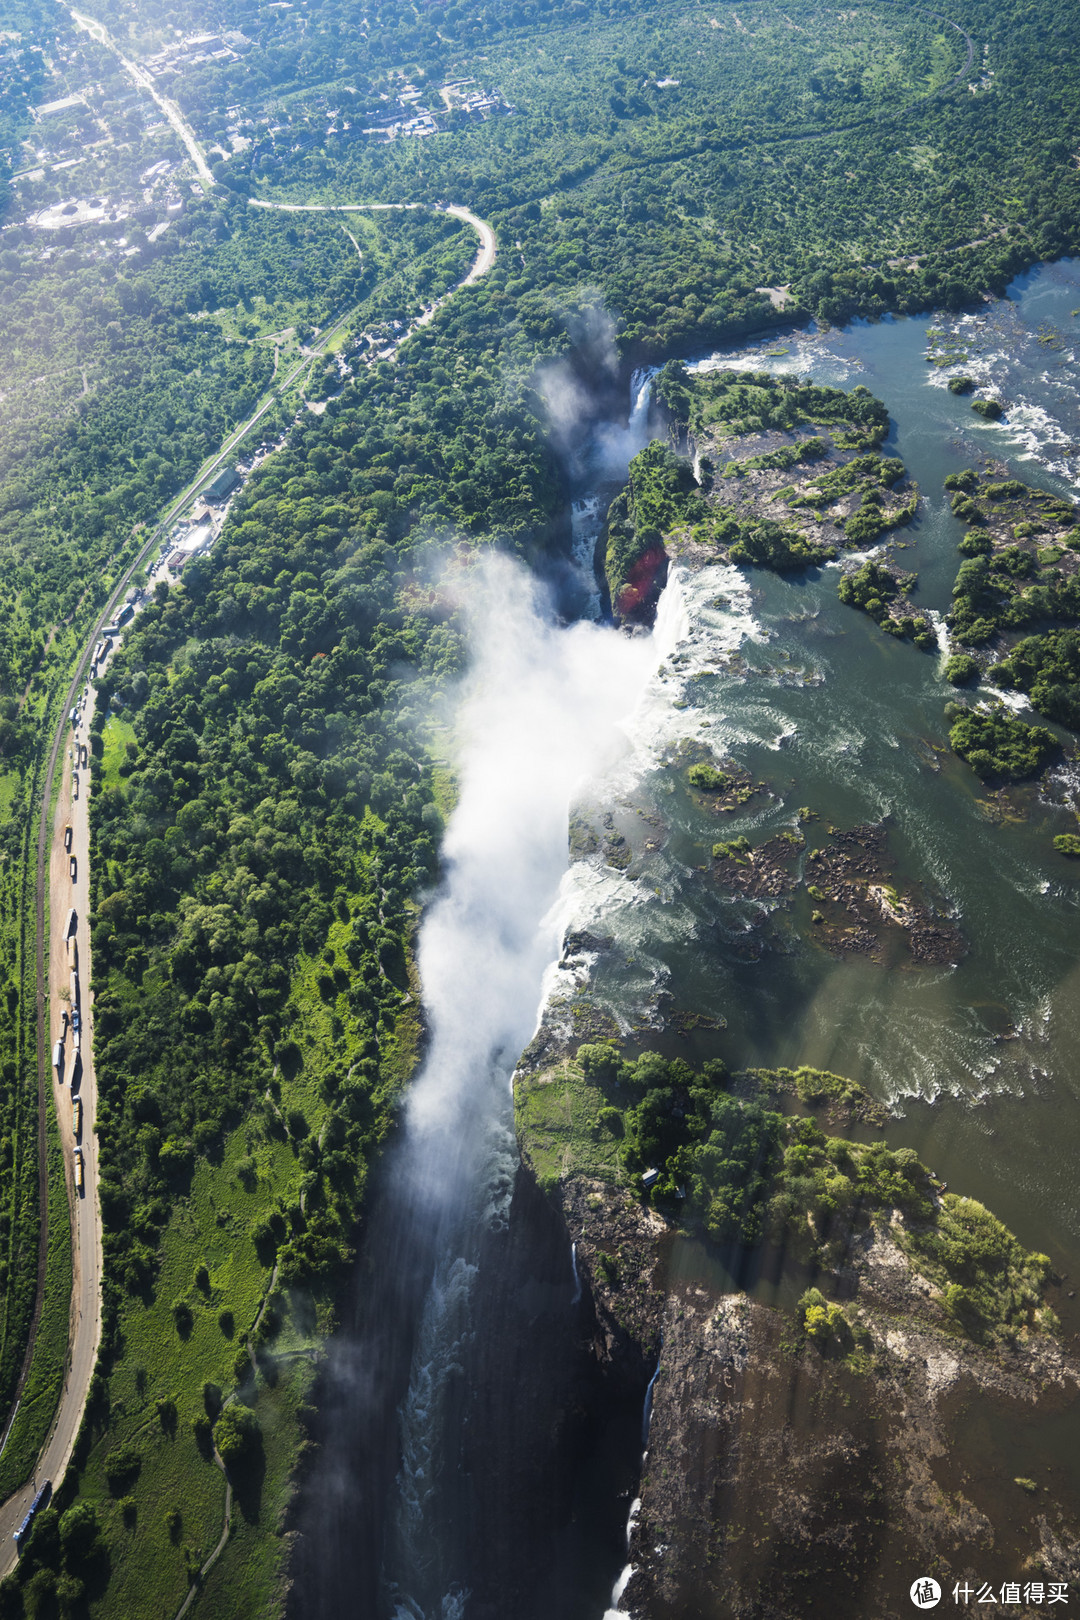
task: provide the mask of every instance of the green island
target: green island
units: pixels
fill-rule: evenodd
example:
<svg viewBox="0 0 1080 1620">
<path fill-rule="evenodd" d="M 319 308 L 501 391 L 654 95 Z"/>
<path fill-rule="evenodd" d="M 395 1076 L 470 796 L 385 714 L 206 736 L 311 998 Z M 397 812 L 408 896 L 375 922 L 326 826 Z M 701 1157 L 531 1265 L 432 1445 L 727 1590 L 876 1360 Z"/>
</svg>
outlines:
<svg viewBox="0 0 1080 1620">
<path fill-rule="evenodd" d="M 948 627 L 960 649 L 947 660 L 946 679 L 960 688 L 983 680 L 989 687 L 1023 694 L 1038 714 L 1073 732 L 1080 727 L 1080 637 L 1074 626 L 1080 613 L 1080 585 L 1076 535 L 1077 509 L 1070 501 L 991 471 L 980 475 L 970 468 L 946 477 L 953 512 L 968 528 L 958 546 L 963 557 L 953 589 Z M 1062 750 L 1046 727 L 1033 726 L 999 705 L 991 708 L 952 713 L 951 745 L 984 780 L 1015 782 L 1038 775 Z M 1022 633 L 1046 624 L 1033 635 Z"/>
<path fill-rule="evenodd" d="M 670 434 L 682 449 L 655 439 L 631 463 L 628 485 L 610 506 L 606 527 L 606 577 L 616 617 L 632 618 L 649 609 L 669 555 L 687 551 L 781 572 L 822 565 L 843 550 L 875 544 L 889 531 L 909 522 L 917 509 L 918 493 L 904 484 L 904 463 L 878 452 L 888 433 L 888 413 L 861 385 L 847 392 L 764 372 L 719 371 L 692 375 L 676 362 L 668 362 L 655 382 L 655 396 L 667 414 Z M 882 624 L 927 646 L 930 627 L 923 616 L 881 614 Z"/>
<path fill-rule="evenodd" d="M 843 575 L 838 586 L 839 599 L 866 612 L 886 632 L 904 639 L 909 637 L 920 650 L 931 650 L 938 644 L 932 623 L 922 614 L 917 616 L 907 610 L 907 598 L 917 581 L 914 574 L 903 574 L 870 558 L 852 573 Z"/>
<path fill-rule="evenodd" d="M 1026 723 L 999 705 L 988 709 L 969 710 L 952 704 L 947 710 L 947 716 L 951 721 L 950 742 L 954 750 L 984 779 L 1017 782 L 1035 776 L 1051 761 L 1059 757 L 1061 751 L 1059 742 L 1047 728 Z"/>
</svg>

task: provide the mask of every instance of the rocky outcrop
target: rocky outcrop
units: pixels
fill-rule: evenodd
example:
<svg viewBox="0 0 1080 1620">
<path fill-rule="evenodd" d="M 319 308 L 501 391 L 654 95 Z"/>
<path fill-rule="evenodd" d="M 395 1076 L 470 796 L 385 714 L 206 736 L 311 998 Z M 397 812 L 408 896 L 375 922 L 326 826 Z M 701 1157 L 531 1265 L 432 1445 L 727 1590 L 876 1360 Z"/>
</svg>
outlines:
<svg viewBox="0 0 1080 1620">
<path fill-rule="evenodd" d="M 953 1582 L 991 1583 L 1070 1580 L 1080 1547 L 1075 1498 L 1064 1473 L 1048 1465 L 1030 1479 L 1032 1452 L 1075 1405 L 1080 1367 L 1060 1336 L 1022 1333 L 1011 1343 L 980 1347 L 951 1330 L 932 1284 L 912 1270 L 886 1219 L 866 1231 L 849 1252 L 843 1273 L 827 1280 L 853 1333 L 823 1352 L 801 1332 L 794 1304 L 800 1284 L 781 1268 L 777 1287 L 740 1291 L 716 1261 L 621 1189 L 576 1175 L 553 1194 L 575 1241 L 594 1359 L 604 1379 L 637 1385 L 655 1367 L 651 1422 L 628 1553 L 633 1569 L 619 1608 L 637 1620 L 737 1620 L 817 1617 L 888 1620 L 913 1613 L 908 1590 L 916 1575 L 935 1575 L 951 1599 Z M 984 1601 L 980 1613 L 1016 1613 Z"/>
</svg>

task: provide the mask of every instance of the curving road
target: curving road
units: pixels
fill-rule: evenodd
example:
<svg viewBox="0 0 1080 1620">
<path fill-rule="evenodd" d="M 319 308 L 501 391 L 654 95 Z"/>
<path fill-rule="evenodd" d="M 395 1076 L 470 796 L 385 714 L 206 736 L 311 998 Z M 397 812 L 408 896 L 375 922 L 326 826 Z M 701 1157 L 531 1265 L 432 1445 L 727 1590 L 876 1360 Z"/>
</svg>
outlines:
<svg viewBox="0 0 1080 1620">
<path fill-rule="evenodd" d="M 394 344 L 395 350 L 417 330 L 428 323 L 455 293 L 477 281 L 490 270 L 496 260 L 497 238 L 491 225 L 466 207 L 459 205 L 413 203 L 377 203 L 353 204 L 287 203 L 253 198 L 248 200 L 252 206 L 279 212 L 353 213 L 357 212 L 424 211 L 440 212 L 460 219 L 476 231 L 480 244 L 475 260 L 463 280 L 426 309 L 408 328 L 405 334 Z M 347 319 L 348 315 L 339 321 L 334 329 L 338 331 Z"/>
<path fill-rule="evenodd" d="M 318 346 L 301 357 L 167 508 L 112 593 L 81 653 L 53 739 L 44 786 L 39 827 L 36 888 L 38 935 L 37 970 L 39 1093 L 39 1188 L 42 1212 L 37 1298 L 22 1372 L 4 1438 L 12 1425 L 31 1365 L 44 1294 L 47 1227 L 45 1216 L 45 1085 L 54 1043 L 63 1037 L 63 1063 L 52 1075 L 53 1099 L 64 1150 L 67 1187 L 72 1206 L 73 1276 L 68 1356 L 62 1393 L 49 1435 L 31 1479 L 0 1506 L 0 1577 L 9 1572 L 16 1560 L 13 1537 L 39 1485 L 49 1478 L 56 1487 L 67 1469 L 82 1421 L 99 1348 L 101 1328 L 102 1237 L 95 1124 L 97 1096 L 93 1057 L 90 944 L 88 919 L 90 771 L 80 768 L 75 792 L 75 749 L 87 745 L 96 695 L 91 686 L 82 698 L 93 649 L 104 625 L 114 617 L 136 573 L 147 562 L 183 508 L 230 457 L 249 432 L 347 325 L 354 311 L 348 310 L 319 335 Z M 420 314 L 393 343 L 394 353 L 459 291 L 482 279 L 495 262 L 497 244 L 493 227 L 464 206 L 411 203 L 293 204 L 251 199 L 252 205 L 283 212 L 354 212 L 428 208 L 457 217 L 477 232 L 478 253 L 463 280 Z M 152 96 L 182 140 L 207 188 L 216 184 L 195 135 L 175 103 L 160 96 L 146 72 L 124 57 L 103 26 L 84 14 L 71 9 L 70 16 L 115 54 L 128 75 Z M 72 907 L 77 912 L 78 1002 L 82 1025 L 77 1061 L 71 1028 L 64 1029 L 64 1015 L 71 1003 L 65 922 Z M 85 1182 L 80 1196 L 74 1185 L 73 1148 L 81 1146 Z M 82 1129 L 76 1142 L 72 1103 L 75 1096 L 82 1098 Z M 44 955 L 46 900 L 49 908 L 49 963 Z M 68 715 L 81 701 L 79 726 L 73 729 Z M 49 819 L 57 770 L 61 772 L 59 792 Z M 228 1533 L 229 1491 L 222 1542 Z M 221 1548 L 220 1543 L 203 1570 L 209 1569 Z"/>
</svg>

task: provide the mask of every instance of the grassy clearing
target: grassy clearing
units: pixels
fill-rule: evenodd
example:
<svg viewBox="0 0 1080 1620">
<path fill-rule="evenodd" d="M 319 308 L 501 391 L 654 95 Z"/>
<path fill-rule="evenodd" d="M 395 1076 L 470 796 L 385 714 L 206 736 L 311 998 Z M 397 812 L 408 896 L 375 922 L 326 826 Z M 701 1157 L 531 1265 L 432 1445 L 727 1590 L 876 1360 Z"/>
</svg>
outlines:
<svg viewBox="0 0 1080 1620">
<path fill-rule="evenodd" d="M 48 1434 L 63 1385 L 68 1347 L 72 1270 L 70 1215 L 64 1172 L 63 1151 L 50 1093 L 48 1116 L 48 1156 L 49 1172 L 48 1205 L 49 1238 L 45 1298 L 31 1370 L 15 1422 L 0 1461 L 0 1498 L 4 1498 L 27 1480 Z"/>
<path fill-rule="evenodd" d="M 197 1607 L 198 1620 L 235 1620 L 240 1614 L 263 1615 L 275 1612 L 280 1594 L 280 1570 L 287 1511 L 293 1492 L 291 1481 L 303 1439 L 297 1412 L 310 1388 L 314 1369 L 307 1358 L 281 1364 L 275 1387 L 261 1387 L 256 1407 L 263 1435 L 263 1471 L 257 1479 L 258 1489 L 239 1489 L 234 1500 L 230 1539 L 208 1577 Z"/>
<path fill-rule="evenodd" d="M 565 1058 L 556 1069 L 518 1079 L 515 1088 L 515 1113 L 518 1134 L 542 1184 L 575 1173 L 615 1183 L 622 1180 L 618 1156 L 622 1121 L 617 1126 L 618 1134 L 599 1116 L 607 1101 L 600 1088 L 587 1082 L 577 1061 Z"/>
<path fill-rule="evenodd" d="M 456 774 L 450 766 L 441 762 L 432 767 L 432 785 L 433 799 L 445 822 L 449 819 L 455 808 L 458 800 L 458 782 Z"/>
<path fill-rule="evenodd" d="M 197 1441 L 194 1424 L 205 1412 L 201 1389 L 207 1380 L 227 1394 L 235 1387 L 237 1366 L 246 1380 L 250 1365 L 240 1341 L 256 1321 L 270 1277 L 270 1269 L 261 1264 L 249 1234 L 252 1223 L 270 1209 L 276 1196 L 295 1191 L 301 1173 L 286 1142 L 254 1141 L 249 1127 L 231 1133 L 219 1164 L 199 1162 L 188 1195 L 178 1201 L 162 1244 L 162 1266 L 155 1300 L 147 1307 L 135 1301 L 124 1317 L 125 1352 L 110 1381 L 109 1433 L 94 1446 L 83 1472 L 80 1495 L 95 1501 L 113 1553 L 113 1573 L 106 1595 L 91 1612 L 102 1615 L 173 1615 L 188 1588 L 190 1572 L 202 1565 L 220 1536 L 224 1516 L 225 1478 Z M 111 1489 L 106 1470 L 111 1453 L 130 1445 L 141 1460 L 137 1478 Z M 173 1306 L 184 1303 L 190 1312 L 190 1328 L 179 1328 Z M 159 1415 L 158 1401 L 175 1402 L 175 1418 Z M 129 1525 L 119 1502 L 127 1497 L 135 1504 Z M 195 1272 L 204 1264 L 209 1277 L 200 1288 Z"/>
<path fill-rule="evenodd" d="M 130 722 L 116 715 L 110 715 L 105 724 L 103 734 L 102 783 L 103 787 L 118 787 L 121 781 L 121 767 L 126 761 L 128 743 L 135 744 L 135 730 Z"/>
</svg>

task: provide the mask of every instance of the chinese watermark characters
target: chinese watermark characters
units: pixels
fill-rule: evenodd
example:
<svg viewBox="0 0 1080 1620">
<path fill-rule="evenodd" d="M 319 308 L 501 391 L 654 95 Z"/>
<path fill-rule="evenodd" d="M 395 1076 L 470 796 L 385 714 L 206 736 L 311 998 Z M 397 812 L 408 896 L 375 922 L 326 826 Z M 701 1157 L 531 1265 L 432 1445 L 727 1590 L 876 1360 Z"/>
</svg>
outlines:
<svg viewBox="0 0 1080 1620">
<path fill-rule="evenodd" d="M 1068 1582 L 1006 1582 L 995 1588 L 989 1582 L 973 1583 L 965 1580 L 954 1583 L 952 1594 L 954 1604 L 984 1603 L 989 1604 L 1043 1606 L 1069 1603 Z M 912 1601 L 916 1602 L 914 1585 L 911 1590 Z"/>
</svg>

